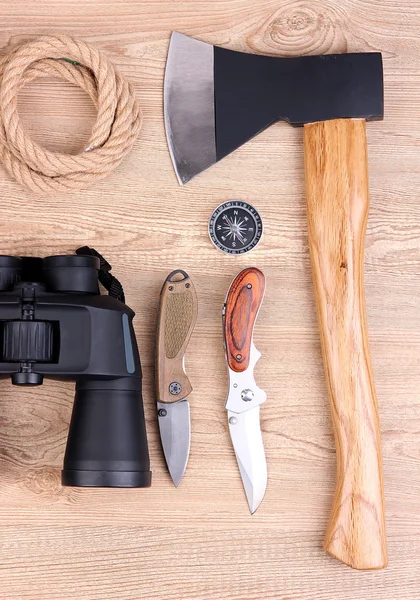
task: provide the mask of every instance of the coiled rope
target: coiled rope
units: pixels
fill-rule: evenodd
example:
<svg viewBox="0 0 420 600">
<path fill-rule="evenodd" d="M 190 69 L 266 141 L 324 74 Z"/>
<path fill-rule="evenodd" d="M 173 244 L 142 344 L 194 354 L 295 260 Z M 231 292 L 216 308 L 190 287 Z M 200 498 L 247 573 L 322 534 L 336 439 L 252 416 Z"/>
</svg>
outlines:
<svg viewBox="0 0 420 600">
<path fill-rule="evenodd" d="M 103 178 L 115 168 L 132 148 L 141 126 L 141 113 L 132 85 L 119 74 L 104 55 L 88 43 L 64 35 L 42 37 L 16 48 L 8 55 L 0 58 L 0 158 L 10 175 L 33 191 L 39 193 L 71 191 L 84 188 Z M 17 108 L 17 97 L 20 89 L 35 78 L 58 76 L 78 86 L 87 92 L 97 109 L 97 117 L 87 145 L 79 154 L 71 155 L 48 151 L 31 139 L 22 127 Z"/>
</svg>

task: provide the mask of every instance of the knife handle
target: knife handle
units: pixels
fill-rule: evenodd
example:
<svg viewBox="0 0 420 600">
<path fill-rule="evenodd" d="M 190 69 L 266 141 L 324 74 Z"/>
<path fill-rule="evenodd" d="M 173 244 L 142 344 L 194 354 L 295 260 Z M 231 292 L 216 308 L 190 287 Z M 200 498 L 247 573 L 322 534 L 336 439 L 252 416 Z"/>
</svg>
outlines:
<svg viewBox="0 0 420 600">
<path fill-rule="evenodd" d="M 250 353 L 254 324 L 263 299 L 265 288 L 265 276 L 258 268 L 246 268 L 239 273 L 233 281 L 228 291 L 224 309 L 224 335 L 228 365 L 234 372 L 243 372 L 248 368 L 250 360 Z"/>
<path fill-rule="evenodd" d="M 324 544 L 325 550 L 338 559 L 356 569 L 379 569 L 387 566 L 387 547 L 385 527 L 381 447 L 379 417 L 369 352 L 363 277 L 364 241 L 369 207 L 366 134 L 364 119 L 341 119 L 309 124 L 304 126 L 305 166 L 309 243 L 322 348 L 336 444 L 337 464 L 337 482 L 331 516 Z"/>
<path fill-rule="evenodd" d="M 169 274 L 164 284 L 161 292 L 157 330 L 156 371 L 157 401 L 165 403 L 176 402 L 188 396 L 193 390 L 184 368 L 184 354 L 196 322 L 198 309 L 197 297 L 195 289 L 189 276 L 185 271 L 177 270 Z"/>
</svg>

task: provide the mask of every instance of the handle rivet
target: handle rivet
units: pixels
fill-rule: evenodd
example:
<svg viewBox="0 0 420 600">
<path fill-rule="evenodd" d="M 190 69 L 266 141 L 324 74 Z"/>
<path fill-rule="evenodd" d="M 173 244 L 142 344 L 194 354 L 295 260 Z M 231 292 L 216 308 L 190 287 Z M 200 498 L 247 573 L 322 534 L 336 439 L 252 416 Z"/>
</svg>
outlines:
<svg viewBox="0 0 420 600">
<path fill-rule="evenodd" d="M 168 287 L 169 291 L 173 291 L 174 287 L 173 289 L 173 286 L 170 286 Z"/>
<path fill-rule="evenodd" d="M 186 283 L 185 286 L 186 288 L 190 288 L 190 283 Z"/>
<path fill-rule="evenodd" d="M 248 389 L 244 389 L 241 393 L 241 399 L 246 402 L 252 401 L 254 398 L 254 394 L 252 390 Z"/>
<path fill-rule="evenodd" d="M 248 283 L 246 287 L 249 289 L 253 288 L 252 287 L 252 285 L 250 282 L 249 285 Z"/>
<path fill-rule="evenodd" d="M 181 384 L 178 382 L 172 382 L 169 386 L 169 392 L 173 395 L 178 395 L 181 391 Z"/>
<path fill-rule="evenodd" d="M 234 425 L 236 425 L 238 421 L 236 417 L 233 416 L 229 418 L 229 424 Z"/>
<path fill-rule="evenodd" d="M 236 356 L 236 360 L 238 360 L 238 361 L 242 359 L 242 355 L 241 354 L 237 354 Z"/>
<path fill-rule="evenodd" d="M 167 416 L 167 410 L 165 409 L 159 409 L 158 411 L 158 415 L 159 417 L 163 417 Z"/>
</svg>

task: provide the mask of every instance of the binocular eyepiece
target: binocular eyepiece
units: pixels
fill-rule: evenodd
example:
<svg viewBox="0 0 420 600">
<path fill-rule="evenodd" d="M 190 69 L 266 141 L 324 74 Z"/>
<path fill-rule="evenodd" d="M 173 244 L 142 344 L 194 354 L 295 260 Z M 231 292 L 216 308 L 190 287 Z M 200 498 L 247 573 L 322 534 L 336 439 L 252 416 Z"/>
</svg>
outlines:
<svg viewBox="0 0 420 600">
<path fill-rule="evenodd" d="M 4 291 L 12 289 L 14 285 L 20 281 L 22 274 L 23 262 L 20 257 L 6 256 L 0 256 L 0 291 Z"/>
<path fill-rule="evenodd" d="M 0 256 L 0 377 L 10 377 L 14 385 L 41 385 L 44 377 L 76 381 L 76 392 L 66 449 L 62 474 L 62 485 L 110 487 L 148 487 L 152 483 L 142 400 L 142 379 L 140 359 L 132 323 L 134 312 L 125 304 L 122 286 L 110 273 L 111 266 L 93 250 L 82 248 L 91 253 L 41 258 Z M 99 281 L 108 289 L 109 295 L 100 295 Z"/>
<path fill-rule="evenodd" d="M 98 279 L 98 274 L 100 267 L 100 260 L 97 256 L 81 255 L 58 255 L 44 258 L 4 256 L 0 256 L 0 292 L 11 290 L 18 283 L 22 281 L 40 282 L 44 283 L 47 289 L 52 292 L 95 294 L 99 294 Z"/>
</svg>

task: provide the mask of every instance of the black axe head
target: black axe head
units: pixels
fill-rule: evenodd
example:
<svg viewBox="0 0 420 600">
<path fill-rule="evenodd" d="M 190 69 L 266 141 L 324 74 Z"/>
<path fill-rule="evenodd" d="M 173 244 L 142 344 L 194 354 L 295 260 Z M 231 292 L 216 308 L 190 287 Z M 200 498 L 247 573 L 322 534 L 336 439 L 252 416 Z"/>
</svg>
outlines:
<svg viewBox="0 0 420 600">
<path fill-rule="evenodd" d="M 271 124 L 279 120 L 285 120 L 294 125 L 341 118 L 383 119 L 383 81 L 382 58 L 381 53 L 359 53 L 283 58 L 242 53 L 220 48 L 175 32 L 171 38 L 165 74 L 164 103 L 166 133 L 173 163 L 180 183 L 184 184 L 196 175 L 224 157 Z"/>
</svg>

